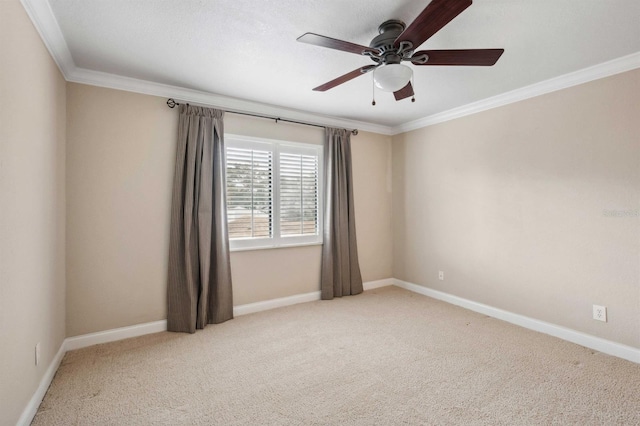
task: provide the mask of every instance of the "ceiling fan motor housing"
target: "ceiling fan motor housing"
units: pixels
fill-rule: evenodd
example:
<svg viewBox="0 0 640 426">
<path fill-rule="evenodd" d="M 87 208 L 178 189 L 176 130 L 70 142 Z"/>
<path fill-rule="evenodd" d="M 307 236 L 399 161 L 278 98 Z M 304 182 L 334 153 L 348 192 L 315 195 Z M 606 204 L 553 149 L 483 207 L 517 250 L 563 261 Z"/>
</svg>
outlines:
<svg viewBox="0 0 640 426">
<path fill-rule="evenodd" d="M 396 64 L 402 62 L 405 53 L 394 44 L 396 40 L 407 27 L 403 21 L 394 19 L 383 22 L 378 28 L 379 35 L 371 40 L 370 47 L 379 51 L 380 62 L 384 64 Z"/>
<path fill-rule="evenodd" d="M 369 55 L 373 61 L 383 64 L 399 64 L 400 62 L 409 58 L 413 52 L 413 47 L 410 42 L 401 42 L 399 47 L 394 45 L 396 41 L 404 31 L 406 27 L 405 23 L 398 19 L 391 19 L 382 23 L 378 28 L 379 35 L 374 38 L 368 46 L 380 53 Z"/>
</svg>

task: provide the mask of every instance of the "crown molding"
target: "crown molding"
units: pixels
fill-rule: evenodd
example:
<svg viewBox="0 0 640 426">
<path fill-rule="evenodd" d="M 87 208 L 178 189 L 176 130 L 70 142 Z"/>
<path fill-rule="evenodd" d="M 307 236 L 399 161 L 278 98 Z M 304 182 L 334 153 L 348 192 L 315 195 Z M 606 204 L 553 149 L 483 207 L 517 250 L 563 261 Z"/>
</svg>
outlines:
<svg viewBox="0 0 640 426">
<path fill-rule="evenodd" d="M 506 105 L 560 90 L 617 74 L 635 69 L 640 67 L 640 51 L 632 54 L 567 74 L 517 89 L 495 96 L 406 123 L 392 128 L 392 134 L 395 135 L 440 123 Z"/>
<path fill-rule="evenodd" d="M 304 111 L 286 108 L 273 105 L 219 95 L 212 93 L 142 80 L 96 71 L 80 68 L 76 68 L 66 77 L 66 81 L 162 97 L 173 98 L 178 101 L 223 109 L 232 112 L 241 112 L 265 115 L 310 123 L 322 126 L 330 126 L 365 131 L 387 135 L 391 135 L 391 127 L 364 122 L 310 113 Z"/>
<path fill-rule="evenodd" d="M 20 0 L 23 6 L 66 81 L 138 93 L 162 97 L 170 97 L 180 101 L 220 108 L 225 110 L 266 115 L 311 123 L 322 126 L 328 126 L 353 129 L 387 135 L 391 135 L 392 127 L 365 122 L 323 115 L 219 95 L 211 93 L 121 76 L 77 67 L 73 59 L 54 14 L 47 0 Z"/>
<path fill-rule="evenodd" d="M 61 72 L 66 79 L 76 68 L 75 64 L 69 49 L 48 1 L 44 0 L 20 0 L 24 8 L 44 43 Z"/>
</svg>

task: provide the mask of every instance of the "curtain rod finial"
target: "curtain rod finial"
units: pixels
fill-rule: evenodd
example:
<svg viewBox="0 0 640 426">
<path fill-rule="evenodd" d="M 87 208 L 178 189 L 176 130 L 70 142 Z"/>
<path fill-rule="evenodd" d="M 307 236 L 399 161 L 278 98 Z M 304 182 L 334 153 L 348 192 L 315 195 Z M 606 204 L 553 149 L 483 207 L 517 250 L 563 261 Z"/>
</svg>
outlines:
<svg viewBox="0 0 640 426">
<path fill-rule="evenodd" d="M 174 108 L 176 105 L 180 105 L 172 98 L 169 98 L 166 103 L 170 108 Z"/>
</svg>

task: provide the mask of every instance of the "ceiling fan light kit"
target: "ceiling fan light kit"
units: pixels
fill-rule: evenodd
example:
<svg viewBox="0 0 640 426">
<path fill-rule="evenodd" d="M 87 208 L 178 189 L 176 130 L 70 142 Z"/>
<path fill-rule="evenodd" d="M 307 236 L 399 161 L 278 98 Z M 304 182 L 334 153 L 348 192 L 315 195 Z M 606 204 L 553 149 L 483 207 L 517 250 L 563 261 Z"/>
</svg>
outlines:
<svg viewBox="0 0 640 426">
<path fill-rule="evenodd" d="M 472 4 L 472 0 L 432 0 L 413 22 L 407 27 L 402 20 L 387 20 L 378 27 L 379 35 L 374 38 L 368 47 L 312 33 L 306 33 L 297 39 L 301 42 L 367 56 L 373 61 L 373 65 L 364 66 L 339 77 L 313 89 L 315 91 L 325 91 L 372 71 L 375 86 L 384 91 L 393 92 L 397 101 L 410 97 L 415 101 L 412 83 L 413 69 L 400 63 L 405 60 L 416 66 L 493 66 L 503 53 L 504 49 L 429 50 L 414 52 L 417 48 Z"/>
<path fill-rule="evenodd" d="M 391 92 L 395 92 L 406 86 L 410 81 L 413 75 L 413 70 L 406 65 L 398 64 L 388 64 L 377 68 L 374 71 L 373 76 L 376 87 L 384 91 Z"/>
</svg>

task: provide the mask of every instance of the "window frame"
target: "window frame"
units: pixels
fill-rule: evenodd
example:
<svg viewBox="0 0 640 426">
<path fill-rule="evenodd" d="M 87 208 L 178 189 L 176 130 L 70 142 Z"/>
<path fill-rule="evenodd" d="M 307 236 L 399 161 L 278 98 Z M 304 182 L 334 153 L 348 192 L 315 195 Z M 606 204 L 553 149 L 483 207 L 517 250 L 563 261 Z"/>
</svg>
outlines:
<svg viewBox="0 0 640 426">
<path fill-rule="evenodd" d="M 272 199 L 271 204 L 272 226 L 273 237 L 229 238 L 229 246 L 231 251 L 239 251 L 317 245 L 323 245 L 323 217 L 324 195 L 323 145 L 305 143 L 230 134 L 225 134 L 224 162 L 225 166 L 225 194 L 227 186 L 226 178 L 227 170 L 227 149 L 232 148 L 268 151 L 272 152 Z M 300 155 L 310 155 L 317 156 L 318 160 L 317 207 L 317 234 L 313 235 L 281 236 L 280 220 L 280 157 L 281 153 Z"/>
</svg>

